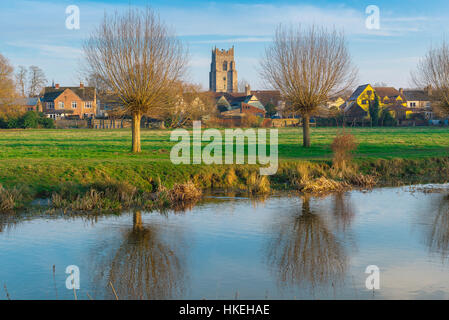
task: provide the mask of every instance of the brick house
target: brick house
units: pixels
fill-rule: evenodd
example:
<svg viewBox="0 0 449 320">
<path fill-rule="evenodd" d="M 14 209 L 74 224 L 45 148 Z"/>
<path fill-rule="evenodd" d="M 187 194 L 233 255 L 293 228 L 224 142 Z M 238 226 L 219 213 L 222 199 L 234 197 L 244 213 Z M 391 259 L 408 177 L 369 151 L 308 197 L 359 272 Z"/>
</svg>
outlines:
<svg viewBox="0 0 449 320">
<path fill-rule="evenodd" d="M 95 117 L 97 110 L 97 97 L 96 88 L 92 87 L 85 87 L 82 82 L 79 87 L 61 87 L 57 84 L 51 87 L 47 87 L 43 89 L 40 99 L 42 103 L 44 113 L 50 118 L 56 119 L 69 117 L 70 118 L 77 118 L 82 119 Z"/>
</svg>

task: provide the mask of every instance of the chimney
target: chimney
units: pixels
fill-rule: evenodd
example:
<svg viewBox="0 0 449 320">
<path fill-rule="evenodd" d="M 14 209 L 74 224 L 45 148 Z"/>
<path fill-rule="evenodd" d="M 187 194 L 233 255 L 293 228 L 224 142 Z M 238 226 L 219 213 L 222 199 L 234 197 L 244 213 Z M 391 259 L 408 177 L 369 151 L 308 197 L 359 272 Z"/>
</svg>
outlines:
<svg viewBox="0 0 449 320">
<path fill-rule="evenodd" d="M 247 96 L 251 95 L 251 91 L 250 86 L 251 85 L 247 84 L 245 86 L 245 92 L 246 96 Z"/>
<path fill-rule="evenodd" d="M 404 93 L 404 89 L 402 88 L 400 88 L 399 91 L 403 96 Z"/>
<path fill-rule="evenodd" d="M 80 88 L 84 88 L 84 86 L 83 82 L 80 82 Z"/>
<path fill-rule="evenodd" d="M 425 90 L 426 91 L 428 96 L 431 96 L 433 92 L 432 87 L 431 85 L 430 85 L 426 87 Z"/>
<path fill-rule="evenodd" d="M 55 88 L 58 89 L 60 88 L 60 86 L 57 82 L 57 84 L 55 84 Z"/>
</svg>

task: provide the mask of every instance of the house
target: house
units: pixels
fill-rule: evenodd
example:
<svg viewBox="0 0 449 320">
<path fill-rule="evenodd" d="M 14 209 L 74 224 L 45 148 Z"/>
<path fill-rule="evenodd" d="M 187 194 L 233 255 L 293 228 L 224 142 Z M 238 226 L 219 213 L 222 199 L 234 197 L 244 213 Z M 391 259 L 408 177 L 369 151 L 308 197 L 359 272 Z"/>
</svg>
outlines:
<svg viewBox="0 0 449 320">
<path fill-rule="evenodd" d="M 247 85 L 245 93 L 214 93 L 216 101 L 217 108 L 221 113 L 236 110 L 240 110 L 240 113 L 251 113 L 264 118 L 266 111 L 264 106 L 261 102 L 256 95 L 252 94 L 252 93 Z"/>
<path fill-rule="evenodd" d="M 431 105 L 432 97 L 431 99 L 432 93 L 432 87 L 430 86 L 422 90 L 416 89 L 403 90 L 404 95 L 407 101 L 407 107 L 415 113 L 423 113 L 425 119 L 433 119 L 433 114 Z"/>
<path fill-rule="evenodd" d="M 54 86 L 44 88 L 40 97 L 43 107 L 43 112 L 50 118 L 56 119 L 68 117 L 81 119 L 94 117 L 97 113 L 97 97 L 96 88 L 92 87 L 86 87 L 81 82 L 79 87 L 60 87 L 58 83 Z"/>
<path fill-rule="evenodd" d="M 400 91 L 392 87 L 376 87 L 374 88 L 375 92 L 379 98 L 379 103 L 380 107 L 395 105 L 400 105 L 406 107 L 407 107 L 407 101 L 403 93 L 403 90 Z"/>
<path fill-rule="evenodd" d="M 352 94 L 347 101 L 340 106 L 340 108 L 344 113 L 346 118 L 352 121 L 362 120 L 369 115 L 369 106 L 370 102 L 374 102 L 375 98 L 374 89 L 370 84 L 366 84 L 358 87 L 356 89 Z"/>
<path fill-rule="evenodd" d="M 232 116 L 230 117 L 238 116 L 242 117 L 246 115 L 250 114 L 263 118 L 265 117 L 266 111 L 261 109 L 261 108 L 245 103 L 241 103 L 239 108 L 237 108 L 227 111 L 222 112 L 220 115 L 222 118 L 227 117 Z"/>
<path fill-rule="evenodd" d="M 357 88 L 346 102 L 339 107 L 344 111 L 346 119 L 353 121 L 362 121 L 369 118 L 369 110 L 370 106 L 375 100 L 377 95 L 379 103 L 379 108 L 385 108 L 398 120 L 404 120 L 413 113 L 413 109 L 410 109 L 407 104 L 407 99 L 402 89 L 398 90 L 392 87 L 373 87 L 368 83 Z"/>
<path fill-rule="evenodd" d="M 96 116 L 99 117 L 103 117 L 105 118 L 110 116 L 114 114 L 114 112 L 120 111 L 124 109 L 123 105 L 118 96 L 111 94 L 100 94 L 98 95 L 97 96 L 97 111 Z"/>
<path fill-rule="evenodd" d="M 14 100 L 12 104 L 13 104 L 16 110 L 20 112 L 34 111 L 38 112 L 42 112 L 42 104 L 39 97 L 33 97 L 29 98 L 21 98 Z"/>
<path fill-rule="evenodd" d="M 264 119 L 266 114 L 265 108 L 263 104 L 254 93 L 253 95 L 248 85 L 247 85 L 244 93 L 213 93 L 215 98 L 216 107 L 220 113 L 219 118 L 226 123 L 238 126 L 242 124 L 242 121 L 250 115 L 253 115 L 262 119 Z"/>
<path fill-rule="evenodd" d="M 342 97 L 338 96 L 336 97 L 331 97 L 328 101 L 326 105 L 328 109 L 335 108 L 339 108 L 343 103 L 344 105 L 345 101 Z"/>
</svg>

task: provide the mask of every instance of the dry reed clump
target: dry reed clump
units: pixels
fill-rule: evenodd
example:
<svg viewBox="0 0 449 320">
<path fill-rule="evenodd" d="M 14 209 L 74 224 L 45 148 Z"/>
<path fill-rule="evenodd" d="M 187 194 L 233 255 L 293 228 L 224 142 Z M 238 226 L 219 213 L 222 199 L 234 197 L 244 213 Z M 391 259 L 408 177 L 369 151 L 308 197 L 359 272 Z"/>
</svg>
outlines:
<svg viewBox="0 0 449 320">
<path fill-rule="evenodd" d="M 344 132 L 339 132 L 331 144 L 331 148 L 333 152 L 333 169 L 337 174 L 344 175 L 346 171 L 351 170 L 352 152 L 356 150 L 358 146 L 358 143 L 354 135 Z"/>
<path fill-rule="evenodd" d="M 195 184 L 190 181 L 183 184 L 175 184 L 172 189 L 168 190 L 168 195 L 172 203 L 177 203 L 188 202 L 190 203 L 198 201 L 202 197 L 202 193 L 201 189 L 197 188 Z"/>
<path fill-rule="evenodd" d="M 70 184 L 62 185 L 59 192 L 53 192 L 51 199 L 53 208 L 60 208 L 69 209 L 77 211 L 106 210 L 117 210 L 130 207 L 142 199 L 138 196 L 137 189 L 125 182 L 110 182 L 95 183 L 90 185 L 88 191 L 82 192 L 79 186 L 74 186 Z"/>
<path fill-rule="evenodd" d="M 265 194 L 270 192 L 270 181 L 267 176 L 261 176 L 256 173 L 257 172 L 252 172 L 247 176 L 246 181 L 246 185 L 249 192 L 253 194 Z"/>
<path fill-rule="evenodd" d="M 346 179 L 351 185 L 359 187 L 368 189 L 372 189 L 378 182 L 378 180 L 375 176 L 369 175 L 365 175 L 361 173 L 360 173 L 349 176 Z"/>
<path fill-rule="evenodd" d="M 226 186 L 229 187 L 235 186 L 235 185 L 238 181 L 238 176 L 237 176 L 235 171 L 234 168 L 230 168 L 226 173 L 225 178 L 224 176 L 224 181 Z"/>
<path fill-rule="evenodd" d="M 20 188 L 14 187 L 10 189 L 5 189 L 0 183 L 0 213 L 3 213 L 11 211 L 20 207 L 21 206 L 24 199 L 24 195 L 23 194 L 24 190 Z"/>
<path fill-rule="evenodd" d="M 168 189 L 161 184 L 160 179 L 157 182 L 157 191 L 152 193 L 138 191 L 137 188 L 125 182 L 112 182 L 96 183 L 89 186 L 87 190 L 82 191 L 79 187 L 72 189 L 68 189 L 66 185 L 58 192 L 54 192 L 51 197 L 53 208 L 66 209 L 77 211 L 85 211 L 104 210 L 115 211 L 128 208 L 139 207 L 147 209 L 158 209 L 179 207 L 180 204 L 194 203 L 202 197 L 202 191 L 191 182 L 183 184 L 176 184 L 172 189 Z"/>
<path fill-rule="evenodd" d="M 338 192 L 346 190 L 350 188 L 350 185 L 345 182 L 336 181 L 332 179 L 329 179 L 323 176 L 313 180 L 305 181 L 301 186 L 300 191 L 306 193 L 314 193 L 319 194 L 331 192 Z"/>
</svg>

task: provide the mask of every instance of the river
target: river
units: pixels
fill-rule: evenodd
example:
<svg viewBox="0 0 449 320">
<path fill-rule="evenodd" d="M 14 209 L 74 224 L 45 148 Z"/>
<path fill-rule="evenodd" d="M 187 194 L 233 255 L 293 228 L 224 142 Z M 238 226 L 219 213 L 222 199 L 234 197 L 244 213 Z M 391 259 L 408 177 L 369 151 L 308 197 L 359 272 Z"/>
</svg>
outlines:
<svg viewBox="0 0 449 320">
<path fill-rule="evenodd" d="M 243 197 L 210 195 L 195 207 L 185 212 L 124 212 L 120 214 L 92 214 L 32 213 L 0 216 L 0 299 L 76 299 L 107 299 L 141 299 L 449 299 L 449 191 L 425 192 L 408 187 L 375 189 L 371 191 L 354 191 L 322 197 L 279 195 L 263 199 L 250 199 Z M 79 268 L 80 290 L 69 290 L 66 285 L 66 267 L 75 265 Z M 366 268 L 373 265 L 379 268 L 380 289 L 366 288 Z"/>
</svg>

